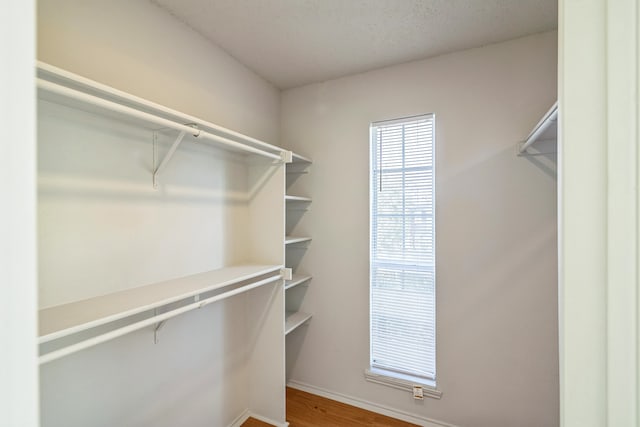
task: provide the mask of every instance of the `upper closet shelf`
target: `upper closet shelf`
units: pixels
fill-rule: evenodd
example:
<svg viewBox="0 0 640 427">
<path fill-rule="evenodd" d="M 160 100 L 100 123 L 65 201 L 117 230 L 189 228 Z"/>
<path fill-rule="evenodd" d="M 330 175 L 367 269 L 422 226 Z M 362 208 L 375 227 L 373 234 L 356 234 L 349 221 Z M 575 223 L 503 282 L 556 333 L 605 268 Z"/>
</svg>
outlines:
<svg viewBox="0 0 640 427">
<path fill-rule="evenodd" d="M 304 174 L 308 173 L 307 168 L 312 164 L 311 160 L 305 157 L 295 153 L 292 153 L 291 162 L 287 163 L 287 168 L 286 172 L 289 174 Z"/>
<path fill-rule="evenodd" d="M 107 111 L 151 129 L 170 128 L 181 133 L 170 151 L 173 153 L 185 135 L 191 135 L 199 140 L 214 142 L 219 146 L 232 151 L 239 151 L 285 162 L 292 162 L 292 152 L 206 121 L 177 111 L 102 84 L 42 62 L 38 62 L 37 73 L 37 84 L 39 91 L 39 98 L 89 111 L 99 111 L 103 114 Z"/>
<path fill-rule="evenodd" d="M 224 268 L 125 290 L 101 296 L 42 309 L 39 312 L 39 343 L 45 343 L 104 325 L 142 313 L 155 310 L 150 316 L 142 320 L 136 319 L 128 325 L 46 354 L 40 357 L 40 362 L 44 363 L 72 353 L 126 334 L 150 325 L 156 325 L 177 315 L 281 279 L 281 265 L 243 265 Z M 157 313 L 155 309 L 163 308 L 162 313 Z M 176 303 L 178 307 L 168 305 Z"/>
<path fill-rule="evenodd" d="M 305 157 L 295 153 L 292 153 L 292 162 L 295 163 L 302 163 L 311 164 L 312 162 L 311 160 Z"/>
<path fill-rule="evenodd" d="M 522 154 L 526 153 L 528 148 L 539 141 L 544 141 L 557 140 L 557 126 L 558 106 L 556 102 L 546 113 L 529 134 L 525 140 L 519 144 L 518 150 L 518 154 Z"/>
</svg>

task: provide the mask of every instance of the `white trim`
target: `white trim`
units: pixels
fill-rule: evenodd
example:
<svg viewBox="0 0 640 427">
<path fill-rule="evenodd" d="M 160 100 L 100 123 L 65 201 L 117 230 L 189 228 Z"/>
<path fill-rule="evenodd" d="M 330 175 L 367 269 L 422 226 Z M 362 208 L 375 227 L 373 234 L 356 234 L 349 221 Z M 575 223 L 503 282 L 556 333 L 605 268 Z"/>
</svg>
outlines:
<svg viewBox="0 0 640 427">
<path fill-rule="evenodd" d="M 607 355 L 606 318 L 607 200 L 606 139 L 607 135 L 606 50 L 606 0 L 589 0 L 585 1 L 561 0 L 559 4 L 559 70 L 558 93 L 559 111 L 558 156 L 559 320 L 560 423 L 561 427 L 601 427 L 607 425 Z"/>
<path fill-rule="evenodd" d="M 230 427 L 241 427 L 243 423 L 247 421 L 250 416 L 249 410 L 245 409 L 229 426 Z"/>
<path fill-rule="evenodd" d="M 455 425 L 451 424 L 396 409 L 383 405 L 354 397 L 335 392 L 294 380 L 290 380 L 287 384 L 288 387 L 303 391 L 343 403 L 366 410 L 418 425 L 425 427 L 458 427 Z"/>
<path fill-rule="evenodd" d="M 638 276 L 640 227 L 638 214 L 640 210 L 638 132 L 640 121 L 638 106 L 640 30 L 638 6 L 636 0 L 588 0 L 584 1 L 560 0 L 559 5 L 559 206 L 559 241 L 560 423 L 561 427 L 636 427 L 640 425 L 639 330 L 640 309 Z"/>
<path fill-rule="evenodd" d="M 636 0 L 607 1 L 607 67 L 609 71 L 607 75 L 607 201 L 607 317 L 607 425 L 619 427 L 637 427 L 639 422 L 637 403 L 638 393 L 638 328 L 637 324 L 638 310 L 638 267 L 637 262 L 639 230 L 638 225 L 638 107 L 638 8 Z"/>
<path fill-rule="evenodd" d="M 3 208 L 0 212 L 0 310 L 0 341 L 2 345 L 0 352 L 0 426 L 35 427 L 39 425 L 39 404 L 37 354 L 37 302 L 36 187 L 36 111 L 33 78 L 36 21 L 35 4 L 33 0 L 10 0 L 1 4 L 0 27 L 3 35 L 0 39 L 0 61 L 4 61 L 0 71 L 0 127 L 3 133 L 0 145 L 0 193 L 3 199 Z"/>
<path fill-rule="evenodd" d="M 402 123 L 409 121 L 427 120 L 431 118 L 435 118 L 435 113 L 426 113 L 424 114 L 420 114 L 411 116 L 403 117 L 392 119 L 377 121 L 371 123 L 371 127 L 390 125 Z"/>
<path fill-rule="evenodd" d="M 425 397 L 440 399 L 443 393 L 435 387 L 435 382 L 425 379 L 415 378 L 415 381 L 409 380 L 410 376 L 405 376 L 408 378 L 406 379 L 401 378 L 399 374 L 395 376 L 388 374 L 381 370 L 374 368 L 369 369 L 365 369 L 364 374 L 366 380 L 375 383 L 392 387 L 404 391 L 412 393 L 414 385 L 419 385 L 423 387 L 423 393 Z"/>
</svg>

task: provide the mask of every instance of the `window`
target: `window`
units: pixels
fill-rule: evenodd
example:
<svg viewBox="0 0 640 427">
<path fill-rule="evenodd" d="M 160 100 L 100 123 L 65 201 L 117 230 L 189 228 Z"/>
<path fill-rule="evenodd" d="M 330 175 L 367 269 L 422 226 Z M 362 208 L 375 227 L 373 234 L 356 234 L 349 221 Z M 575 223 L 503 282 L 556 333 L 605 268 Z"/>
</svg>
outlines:
<svg viewBox="0 0 640 427">
<path fill-rule="evenodd" d="M 372 371 L 393 377 L 434 385 L 436 376 L 435 354 L 435 225 L 434 191 L 434 114 L 420 116 L 371 124 L 371 189 L 370 294 L 370 365 Z"/>
</svg>

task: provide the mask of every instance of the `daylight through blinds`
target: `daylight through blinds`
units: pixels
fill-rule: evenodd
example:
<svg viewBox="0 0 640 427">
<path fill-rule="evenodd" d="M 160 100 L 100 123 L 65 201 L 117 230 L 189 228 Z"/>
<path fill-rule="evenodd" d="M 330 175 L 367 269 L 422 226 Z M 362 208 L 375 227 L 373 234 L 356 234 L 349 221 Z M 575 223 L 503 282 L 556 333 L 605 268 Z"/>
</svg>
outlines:
<svg viewBox="0 0 640 427">
<path fill-rule="evenodd" d="M 434 167 L 434 115 L 422 116 L 373 124 L 371 128 L 371 360 L 371 367 L 435 380 L 435 278 Z"/>
</svg>

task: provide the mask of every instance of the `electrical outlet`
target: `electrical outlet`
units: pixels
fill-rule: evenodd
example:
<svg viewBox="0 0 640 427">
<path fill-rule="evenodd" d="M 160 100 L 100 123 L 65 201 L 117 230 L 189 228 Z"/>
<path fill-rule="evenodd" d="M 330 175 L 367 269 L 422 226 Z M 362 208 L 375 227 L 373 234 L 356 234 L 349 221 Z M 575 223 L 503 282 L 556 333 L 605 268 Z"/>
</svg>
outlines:
<svg viewBox="0 0 640 427">
<path fill-rule="evenodd" d="M 414 385 L 413 388 L 413 395 L 414 399 L 418 400 L 422 400 L 424 399 L 423 388 L 421 385 Z"/>
</svg>

